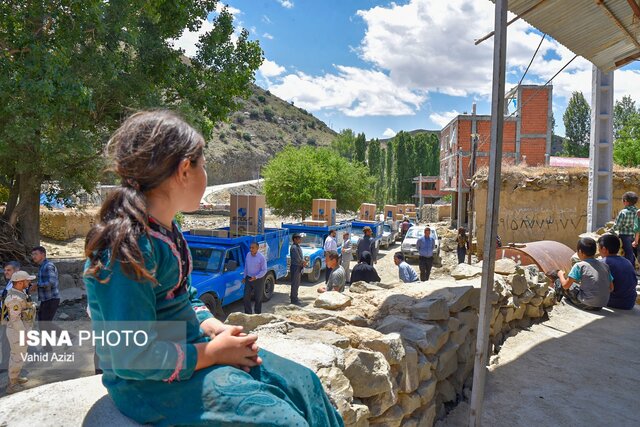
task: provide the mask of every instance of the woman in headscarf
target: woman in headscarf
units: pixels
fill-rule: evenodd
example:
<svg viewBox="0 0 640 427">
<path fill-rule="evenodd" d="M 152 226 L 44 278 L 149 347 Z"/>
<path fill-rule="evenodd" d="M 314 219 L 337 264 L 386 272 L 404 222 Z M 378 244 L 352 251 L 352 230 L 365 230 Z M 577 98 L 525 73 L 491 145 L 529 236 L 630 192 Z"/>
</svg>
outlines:
<svg viewBox="0 0 640 427">
<path fill-rule="evenodd" d="M 372 257 L 370 252 L 365 251 L 360 254 L 360 258 L 358 264 L 352 269 L 351 276 L 351 283 L 354 283 L 358 281 L 363 281 L 368 283 L 375 282 L 380 282 L 381 280 L 375 268 L 371 265 L 372 261 Z"/>
</svg>

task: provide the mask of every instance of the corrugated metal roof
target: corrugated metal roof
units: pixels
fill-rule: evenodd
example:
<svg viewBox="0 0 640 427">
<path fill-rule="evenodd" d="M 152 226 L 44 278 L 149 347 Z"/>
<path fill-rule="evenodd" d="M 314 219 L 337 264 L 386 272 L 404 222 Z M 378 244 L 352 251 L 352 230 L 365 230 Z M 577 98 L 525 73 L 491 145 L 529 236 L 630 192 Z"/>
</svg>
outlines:
<svg viewBox="0 0 640 427">
<path fill-rule="evenodd" d="M 640 18 L 635 16 L 628 0 L 547 0 L 521 18 L 539 30 L 549 35 L 575 53 L 590 61 L 603 71 L 610 71 L 624 65 L 620 62 L 634 55 L 640 56 L 640 48 L 633 41 L 616 23 L 599 3 L 603 3 L 632 35 L 637 43 L 640 32 Z M 508 0 L 508 10 L 515 14 L 519 15 L 536 5 L 541 0 Z"/>
</svg>

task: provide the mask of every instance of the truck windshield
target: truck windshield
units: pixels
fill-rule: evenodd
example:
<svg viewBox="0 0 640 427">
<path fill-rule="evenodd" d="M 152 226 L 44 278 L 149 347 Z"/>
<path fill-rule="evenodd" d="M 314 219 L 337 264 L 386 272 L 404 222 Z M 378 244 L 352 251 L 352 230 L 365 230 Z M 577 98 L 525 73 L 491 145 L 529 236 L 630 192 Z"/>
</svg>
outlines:
<svg viewBox="0 0 640 427">
<path fill-rule="evenodd" d="M 365 236 L 364 235 L 363 229 L 360 229 L 352 228 L 352 232 L 350 233 L 354 236 L 361 237 Z"/>
<path fill-rule="evenodd" d="M 383 227 L 383 231 L 385 232 L 389 232 L 390 234 L 391 230 L 391 226 L 385 224 Z"/>
<path fill-rule="evenodd" d="M 208 248 L 190 247 L 190 250 L 193 262 L 193 270 L 215 273 L 220 271 L 221 264 L 224 254 L 220 249 Z"/>
<path fill-rule="evenodd" d="M 300 247 L 316 248 L 323 247 L 323 241 L 321 236 L 308 233 L 301 237 Z"/>
</svg>

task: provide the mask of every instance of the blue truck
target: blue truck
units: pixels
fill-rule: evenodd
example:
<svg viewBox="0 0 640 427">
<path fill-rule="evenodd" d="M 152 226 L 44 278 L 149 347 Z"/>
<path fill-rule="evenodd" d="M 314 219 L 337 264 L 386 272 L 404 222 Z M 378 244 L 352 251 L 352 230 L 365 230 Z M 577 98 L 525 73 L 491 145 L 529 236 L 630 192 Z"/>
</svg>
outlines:
<svg viewBox="0 0 640 427">
<path fill-rule="evenodd" d="M 251 242 L 258 242 L 259 250 L 265 257 L 267 261 L 267 272 L 263 300 L 267 301 L 273 296 L 276 280 L 284 277 L 288 274 L 287 259 L 289 252 L 289 231 L 285 229 L 266 229 L 263 234 L 242 236 L 235 237 L 229 234 L 229 227 L 212 230 L 192 230 L 184 233 L 185 238 L 189 245 L 193 262 L 192 284 L 197 290 L 199 299 L 204 303 L 217 318 L 225 316 L 222 307 L 243 298 L 244 286 L 243 282 L 246 256 L 250 251 Z"/>
<path fill-rule="evenodd" d="M 281 228 L 289 230 L 290 234 L 290 239 L 293 234 L 301 234 L 301 240 L 300 244 L 304 258 L 307 262 L 307 266 L 302 270 L 306 277 L 306 281 L 316 283 L 320 277 L 321 273 L 326 267 L 326 262 L 324 256 L 324 242 L 331 230 L 336 230 L 336 239 L 338 247 L 338 254 L 341 254 L 342 248 L 342 233 L 351 231 L 351 222 L 343 222 L 330 226 L 313 226 L 302 223 L 283 223 Z M 287 257 L 287 263 L 291 262 Z"/>
<path fill-rule="evenodd" d="M 357 246 L 361 238 L 364 237 L 364 227 L 369 226 L 372 231 L 372 237 L 375 239 L 376 249 L 378 249 L 383 235 L 384 223 L 380 221 L 363 221 L 353 220 L 351 223 L 351 242 L 353 249 L 353 257 L 357 262 Z"/>
</svg>

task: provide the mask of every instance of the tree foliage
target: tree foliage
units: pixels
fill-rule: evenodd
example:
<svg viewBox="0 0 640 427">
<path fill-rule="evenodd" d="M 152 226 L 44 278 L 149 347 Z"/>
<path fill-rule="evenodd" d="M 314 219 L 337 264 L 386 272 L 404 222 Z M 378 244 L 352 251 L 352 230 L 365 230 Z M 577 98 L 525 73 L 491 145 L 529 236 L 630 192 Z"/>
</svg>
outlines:
<svg viewBox="0 0 640 427">
<path fill-rule="evenodd" d="M 581 92 L 574 92 L 568 103 L 567 108 L 563 116 L 563 120 L 565 125 L 566 139 L 564 145 L 564 155 L 572 157 L 588 157 L 589 153 L 589 146 L 591 119 L 590 107 L 586 100 Z"/>
<path fill-rule="evenodd" d="M 614 139 L 618 139 L 621 134 L 621 130 L 628 124 L 631 119 L 639 114 L 634 102 L 628 94 L 619 101 L 615 102 L 613 118 L 613 125 Z"/>
<path fill-rule="evenodd" d="M 187 59 L 182 52 L 173 48 L 171 40 L 179 38 L 185 29 L 196 32 L 216 5 L 218 0 L 187 0 L 163 1 L 131 0 L 37 1 L 7 0 L 0 3 L 0 156 L 0 183 L 11 190 L 4 219 L 21 230 L 23 239 L 31 245 L 39 242 L 39 197 L 41 184 L 46 181 L 57 182 L 63 198 L 82 189 L 91 191 L 102 170 L 99 153 L 107 137 L 127 115 L 139 109 L 168 108 L 179 110 L 208 137 L 215 121 L 224 117 L 237 106 L 234 100 L 247 94 L 256 70 L 262 62 L 262 52 L 257 42 L 248 40 L 248 32 L 244 30 L 232 41 L 234 30 L 232 15 L 225 9 L 214 17 L 212 28 L 200 37 L 197 54 Z"/>
<path fill-rule="evenodd" d="M 267 202 L 276 215 L 291 216 L 304 219 L 311 214 L 312 200 L 316 198 L 336 198 L 339 211 L 354 210 L 371 195 L 373 180 L 369 174 L 367 166 L 357 162 L 351 163 L 331 149 L 308 147 L 295 148 L 287 147 L 270 160 L 263 170 L 263 175 L 265 180 L 264 187 Z"/>
<path fill-rule="evenodd" d="M 353 159 L 355 152 L 355 141 L 356 137 L 354 133 L 351 129 L 346 129 L 341 131 L 331 143 L 330 147 L 339 154 L 343 157 L 350 161 Z"/>
<path fill-rule="evenodd" d="M 356 136 L 354 147 L 355 145 L 354 159 L 360 163 L 365 164 L 366 162 L 367 143 L 365 133 L 361 133 Z"/>
<path fill-rule="evenodd" d="M 619 136 L 614 143 L 613 155 L 615 163 L 623 166 L 634 167 L 640 167 L 640 114 L 636 114 L 630 116 L 620 131 Z"/>
</svg>

